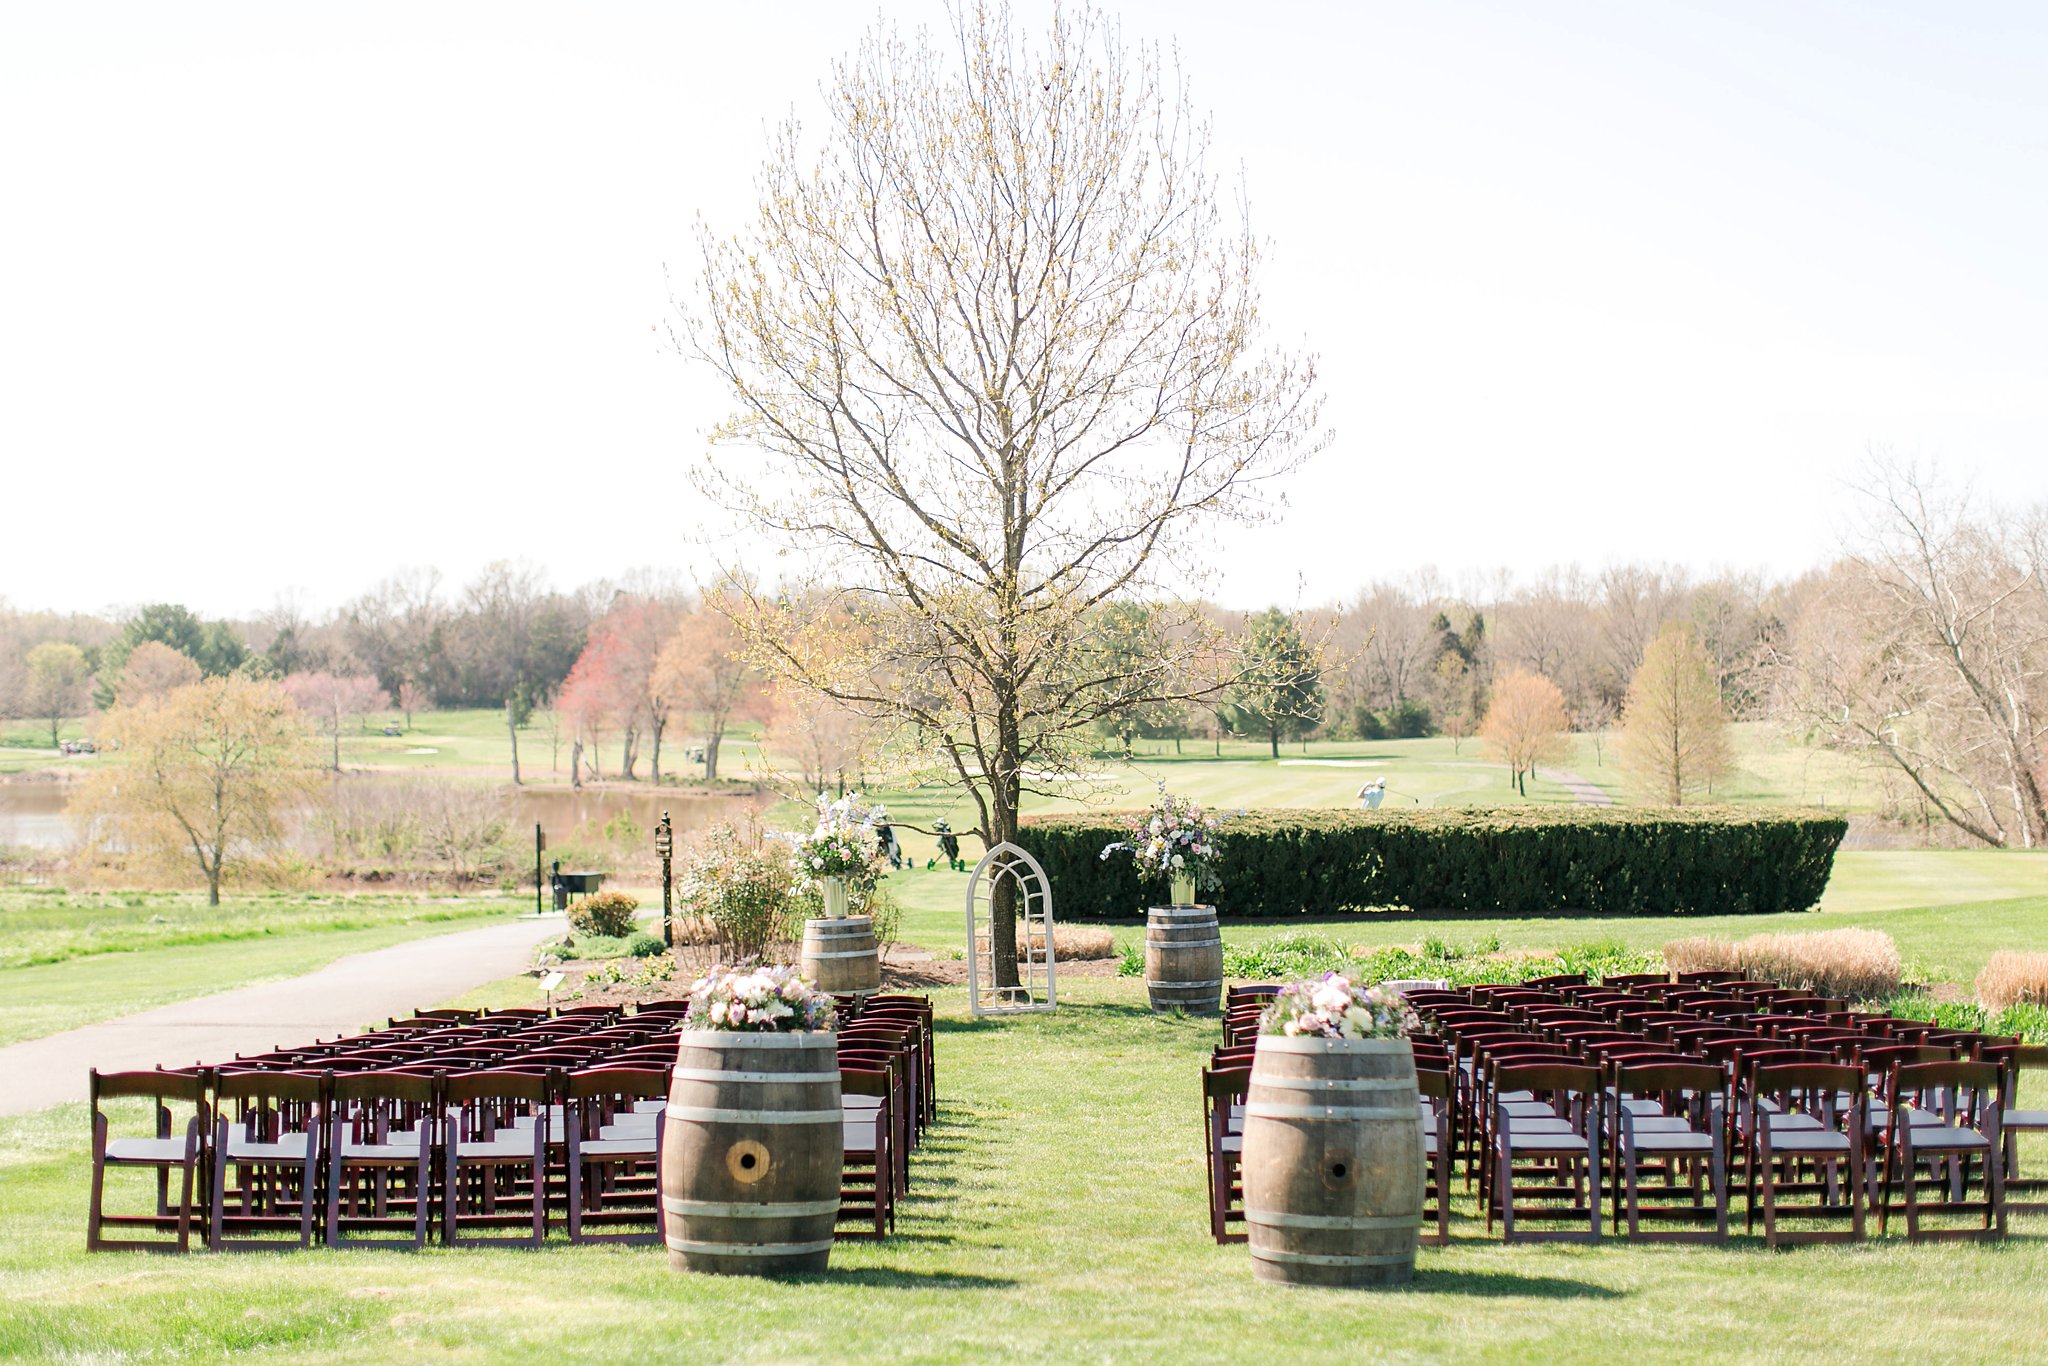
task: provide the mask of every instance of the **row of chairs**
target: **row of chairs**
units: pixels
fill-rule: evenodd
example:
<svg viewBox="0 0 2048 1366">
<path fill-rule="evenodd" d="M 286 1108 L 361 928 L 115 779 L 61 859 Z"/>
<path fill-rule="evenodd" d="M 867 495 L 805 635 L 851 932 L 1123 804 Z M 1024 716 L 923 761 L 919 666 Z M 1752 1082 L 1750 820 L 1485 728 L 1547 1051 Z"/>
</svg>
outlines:
<svg viewBox="0 0 2048 1366">
<path fill-rule="evenodd" d="M 1903 1196 L 1908 1237 L 2002 1236 L 2009 1210 L 2044 1207 L 2008 1201 L 2009 1184 L 2035 1190 L 2048 1183 L 2014 1181 L 2019 1134 L 2048 1130 L 2048 1112 L 2016 1110 L 2012 1104 L 2021 1072 L 2048 1066 L 2048 1048 L 1849 1011 L 1845 1004 L 1726 973 L 1681 978 L 1648 975 L 1593 983 L 1572 975 L 1509 987 L 1450 990 L 1438 984 L 1401 984 L 1430 1027 L 1414 1036 L 1428 1174 L 1426 1242 L 1448 1239 L 1451 1172 L 1460 1162 L 1491 1227 L 1498 1221 L 1504 1238 L 1600 1236 L 1604 1196 L 1613 1226 L 1641 1239 L 1725 1240 L 1731 1174 L 1747 1195 L 1749 1227 L 1762 1217 L 1767 1242 L 1860 1240 L 1870 1212 L 1886 1230 L 1894 1192 Z M 1204 1076 L 1212 1234 L 1222 1242 L 1240 1239 L 1235 1141 L 1259 1013 L 1274 987 L 1239 987 L 1226 1002 L 1225 1037 Z M 1847 1229 L 1790 1230 L 1780 1224 L 1789 1217 L 1847 1220 Z M 1924 1215 L 1978 1215 L 1980 1228 L 1928 1228 Z M 1693 1222 L 1703 1229 L 1645 1230 L 1645 1222 Z"/>
<path fill-rule="evenodd" d="M 685 1001 L 621 1012 L 430 1012 L 357 1036 L 195 1068 L 90 1075 L 93 1173 L 87 1245 L 96 1250 L 187 1251 L 196 1231 L 206 1246 L 224 1251 L 313 1245 L 423 1247 L 435 1230 L 444 1244 L 540 1246 L 557 1227 L 573 1242 L 659 1239 L 662 1119 Z M 897 1200 L 909 1190 L 910 1155 L 937 1114 L 931 1007 L 927 997 L 843 999 L 838 1037 L 846 1154 L 840 1237 L 881 1237 L 893 1230 Z M 153 1210 L 110 1214 L 105 1197 L 108 1172 L 140 1168 L 156 1180 Z M 153 1134 L 116 1138 L 109 1102 L 147 1101 Z"/>
</svg>

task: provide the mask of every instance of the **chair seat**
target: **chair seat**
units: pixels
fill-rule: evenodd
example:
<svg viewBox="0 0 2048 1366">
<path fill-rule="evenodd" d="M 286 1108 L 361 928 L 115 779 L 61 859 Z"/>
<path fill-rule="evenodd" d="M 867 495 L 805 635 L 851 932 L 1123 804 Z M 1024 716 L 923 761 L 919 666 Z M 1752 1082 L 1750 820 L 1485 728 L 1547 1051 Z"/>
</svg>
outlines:
<svg viewBox="0 0 2048 1366">
<path fill-rule="evenodd" d="M 1526 1133 L 1518 1131 L 1509 1134 L 1510 1144 L 1513 1152 L 1559 1155 L 1583 1155 L 1591 1152 L 1591 1144 L 1582 1136 L 1566 1130 Z"/>
<path fill-rule="evenodd" d="M 2017 1109 L 2006 1111 L 2002 1117 L 2002 1126 L 2008 1130 L 2048 1130 L 2048 1109 Z"/>
<path fill-rule="evenodd" d="M 312 1135 L 304 1133 L 286 1133 L 274 1142 L 252 1142 L 244 1138 L 230 1137 L 224 1155 L 228 1161 L 256 1163 L 269 1162 L 304 1162 L 312 1143 Z"/>
<path fill-rule="evenodd" d="M 1935 1151 L 1981 1151 L 1989 1149 L 1990 1143 L 1985 1135 L 1973 1129 L 1944 1126 L 1937 1130 L 1921 1127 L 1911 1134 L 1912 1147 L 1916 1153 Z"/>
<path fill-rule="evenodd" d="M 1846 1154 L 1849 1150 L 1849 1137 L 1839 1131 L 1818 1128 L 1785 1130 L 1774 1123 L 1769 1137 L 1768 1148 L 1772 1154 L 1813 1154 L 1817 1155 Z"/>
<path fill-rule="evenodd" d="M 660 1126 L 660 1115 L 620 1115 L 614 1122 L 600 1127 L 598 1134 L 599 1140 L 634 1140 L 652 1137 Z"/>
<path fill-rule="evenodd" d="M 607 1157 L 632 1157 L 637 1156 L 654 1157 L 655 1146 L 651 1135 L 646 1138 L 602 1138 L 579 1144 L 579 1152 L 584 1158 Z"/>
<path fill-rule="evenodd" d="M 420 1142 L 415 1134 L 410 1140 L 380 1143 L 366 1143 L 346 1141 L 341 1145 L 341 1155 L 344 1161 L 401 1162 L 417 1162 L 421 1152 Z"/>
<path fill-rule="evenodd" d="M 181 1165 L 187 1158 L 186 1141 L 182 1139 L 119 1138 L 110 1140 L 106 1146 L 106 1159 L 113 1162 Z"/>
<path fill-rule="evenodd" d="M 456 1145 L 458 1159 L 463 1160 L 497 1158 L 505 1159 L 533 1157 L 535 1148 L 535 1131 L 531 1129 L 511 1130 L 499 1130 L 495 1137 L 487 1140 L 460 1139 Z"/>
<path fill-rule="evenodd" d="M 1649 1153 L 1672 1153 L 1711 1152 L 1714 1142 L 1712 1135 L 1690 1130 L 1645 1130 L 1639 1125 L 1632 1141 L 1635 1151 Z"/>
</svg>

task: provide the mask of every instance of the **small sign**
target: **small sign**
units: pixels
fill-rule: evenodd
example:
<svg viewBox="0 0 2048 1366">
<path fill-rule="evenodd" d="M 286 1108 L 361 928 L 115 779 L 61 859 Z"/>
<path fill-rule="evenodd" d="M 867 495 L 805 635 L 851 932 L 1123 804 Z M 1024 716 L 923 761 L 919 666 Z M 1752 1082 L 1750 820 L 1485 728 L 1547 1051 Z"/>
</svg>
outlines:
<svg viewBox="0 0 2048 1366">
<path fill-rule="evenodd" d="M 545 993 L 550 994 L 561 986 L 565 980 L 563 972 L 553 970 L 540 980 L 539 987 Z"/>
</svg>

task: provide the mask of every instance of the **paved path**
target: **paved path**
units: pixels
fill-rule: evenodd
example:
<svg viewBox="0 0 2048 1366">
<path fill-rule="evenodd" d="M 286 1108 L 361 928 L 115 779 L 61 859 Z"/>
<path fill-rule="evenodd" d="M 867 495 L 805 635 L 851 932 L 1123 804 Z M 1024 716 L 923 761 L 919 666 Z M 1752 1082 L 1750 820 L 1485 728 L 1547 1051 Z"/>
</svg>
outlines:
<svg viewBox="0 0 2048 1366">
<path fill-rule="evenodd" d="M 1588 781 L 1574 772 L 1554 769 L 1537 769 L 1539 776 L 1564 786 L 1572 793 L 1575 803 L 1602 806 L 1614 805 L 1615 799 L 1611 794 Z"/>
<path fill-rule="evenodd" d="M 87 1097 L 87 1069 L 126 1070 L 214 1061 L 333 1036 L 457 996 L 477 986 L 518 973 L 528 965 L 540 941 L 563 934 L 563 917 L 553 915 L 493 924 L 482 928 L 435 936 L 341 958 L 310 974 L 202 997 L 0 1049 L 0 1115 L 20 1114 Z"/>
</svg>

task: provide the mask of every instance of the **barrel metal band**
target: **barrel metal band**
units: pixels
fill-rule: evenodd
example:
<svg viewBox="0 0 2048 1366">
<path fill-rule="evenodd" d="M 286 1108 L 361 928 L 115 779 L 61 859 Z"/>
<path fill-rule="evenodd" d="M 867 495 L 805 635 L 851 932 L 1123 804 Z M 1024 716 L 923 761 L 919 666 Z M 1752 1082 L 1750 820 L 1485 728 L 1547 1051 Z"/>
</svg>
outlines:
<svg viewBox="0 0 2048 1366">
<path fill-rule="evenodd" d="M 773 1257 L 803 1255 L 827 1251 L 834 1246 L 834 1239 L 796 1243 L 734 1244 L 688 1240 L 670 1235 L 666 1240 L 667 1248 L 679 1252 L 731 1257 Z"/>
<path fill-rule="evenodd" d="M 1148 978 L 1143 979 L 1147 986 L 1153 988 L 1178 988 L 1193 989 L 1202 988 L 1213 989 L 1222 986 L 1222 979 L 1194 980 L 1177 979 L 1173 980 Z"/>
<path fill-rule="evenodd" d="M 877 955 L 876 950 L 872 948 L 863 950 L 826 952 L 810 950 L 807 946 L 802 952 L 801 956 L 806 959 L 819 960 L 844 959 L 875 959 Z"/>
<path fill-rule="evenodd" d="M 1404 1108 L 1387 1107 L 1303 1105 L 1253 1101 L 1245 1106 L 1245 1118 L 1292 1119 L 1340 1119 L 1403 1116 Z"/>
<path fill-rule="evenodd" d="M 686 1106 L 670 1103 L 666 1110 L 668 1118 L 707 1123 L 798 1125 L 839 1123 L 843 1115 L 842 1109 L 782 1110 L 736 1109 L 716 1107 Z"/>
<path fill-rule="evenodd" d="M 1360 1255 L 1312 1254 L 1253 1247 L 1252 1252 L 1253 1259 L 1271 1262 L 1326 1266 L 1381 1266 L 1409 1264 L 1414 1260 L 1412 1254 Z"/>
<path fill-rule="evenodd" d="M 1163 949 L 1196 949 L 1220 946 L 1223 941 L 1218 937 L 1199 940 L 1147 940 L 1148 947 Z"/>
<path fill-rule="evenodd" d="M 663 1208 L 668 1214 L 732 1219 L 802 1217 L 836 1214 L 841 1207 L 838 1199 L 811 1201 L 747 1204 L 689 1199 L 664 1195 L 662 1199 Z"/>
<path fill-rule="evenodd" d="M 1295 1090 L 1343 1092 L 1372 1092 L 1391 1091 L 1416 1092 L 1416 1083 L 1402 1078 L 1335 1078 L 1279 1077 L 1256 1075 L 1252 1079 L 1253 1085 Z"/>
<path fill-rule="evenodd" d="M 1420 1214 L 1408 1216 L 1347 1216 L 1302 1214 L 1246 1209 L 1246 1222 L 1269 1227 L 1306 1229 L 1353 1230 L 1420 1228 Z"/>
<path fill-rule="evenodd" d="M 672 1079 L 711 1082 L 770 1083 L 832 1083 L 835 1079 L 835 1073 L 818 1071 L 804 1072 L 730 1071 L 710 1068 L 676 1067 L 671 1072 Z"/>
</svg>

